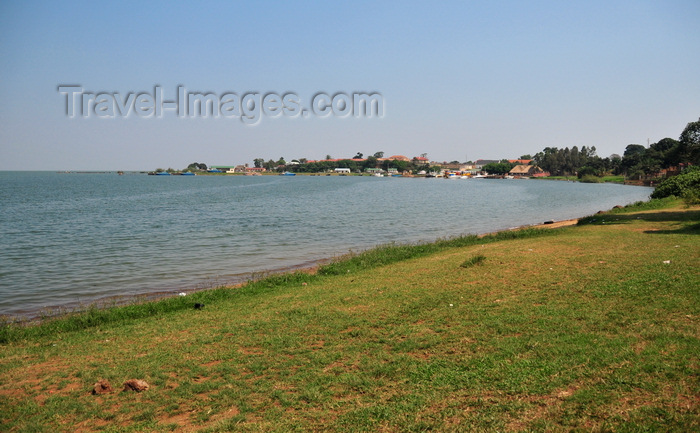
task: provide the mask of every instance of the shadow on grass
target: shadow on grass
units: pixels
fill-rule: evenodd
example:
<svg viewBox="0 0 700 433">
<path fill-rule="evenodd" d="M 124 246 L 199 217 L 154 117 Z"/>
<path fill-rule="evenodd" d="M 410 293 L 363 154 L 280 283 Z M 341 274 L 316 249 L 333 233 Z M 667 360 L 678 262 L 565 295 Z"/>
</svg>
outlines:
<svg viewBox="0 0 700 433">
<path fill-rule="evenodd" d="M 650 234 L 692 234 L 696 235 L 700 234 L 700 223 L 684 226 L 674 230 L 650 230 L 644 232 Z"/>
<path fill-rule="evenodd" d="M 700 234 L 700 210 L 693 210 L 689 211 L 660 211 L 644 213 L 635 213 L 629 214 L 614 212 L 609 212 L 601 213 L 583 218 L 579 219 L 579 225 L 604 225 L 627 224 L 636 221 L 667 222 L 675 222 L 680 224 L 679 228 L 671 230 L 649 230 L 644 232 L 650 234 Z"/>
</svg>

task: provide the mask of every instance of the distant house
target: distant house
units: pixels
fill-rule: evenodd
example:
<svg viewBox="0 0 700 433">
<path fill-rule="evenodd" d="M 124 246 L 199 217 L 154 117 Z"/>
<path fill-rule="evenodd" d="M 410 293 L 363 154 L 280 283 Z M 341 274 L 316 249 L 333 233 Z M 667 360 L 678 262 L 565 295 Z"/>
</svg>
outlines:
<svg viewBox="0 0 700 433">
<path fill-rule="evenodd" d="M 237 166 L 211 166 L 210 169 L 213 170 L 219 170 L 220 172 L 229 173 L 234 173 Z"/>
<path fill-rule="evenodd" d="M 442 164 L 442 168 L 447 170 L 454 171 L 464 172 L 469 171 L 474 169 L 474 166 L 470 164 L 454 163 L 445 163 L 447 164 Z"/>
<path fill-rule="evenodd" d="M 530 165 L 520 164 L 522 165 L 516 165 L 511 171 L 510 169 L 509 175 L 517 177 L 542 177 L 549 176 L 549 173 L 536 166 Z"/>
<path fill-rule="evenodd" d="M 390 160 L 394 160 L 410 162 L 410 159 L 407 157 L 403 155 L 394 155 L 387 158 L 386 159 Z"/>
<path fill-rule="evenodd" d="M 419 156 L 413 158 L 413 162 L 416 164 L 429 164 L 429 162 L 428 158 Z"/>
<path fill-rule="evenodd" d="M 681 164 L 663 169 L 658 173 L 659 176 L 667 178 L 670 177 L 678 175 L 683 169 L 687 167 L 687 164 L 685 164 L 681 163 Z"/>
<path fill-rule="evenodd" d="M 267 170 L 263 167 L 245 167 L 246 173 L 259 173 L 264 172 Z"/>
<path fill-rule="evenodd" d="M 349 173 L 352 171 L 348 168 L 336 168 L 335 171 L 337 173 Z"/>
</svg>

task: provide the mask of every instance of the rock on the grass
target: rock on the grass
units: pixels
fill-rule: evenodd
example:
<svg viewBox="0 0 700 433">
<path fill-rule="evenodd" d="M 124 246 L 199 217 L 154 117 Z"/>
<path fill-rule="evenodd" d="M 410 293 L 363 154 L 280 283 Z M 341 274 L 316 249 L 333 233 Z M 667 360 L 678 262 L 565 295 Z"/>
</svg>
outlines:
<svg viewBox="0 0 700 433">
<path fill-rule="evenodd" d="M 113 389 L 110 383 L 106 380 L 102 379 L 95 383 L 92 392 L 93 395 L 98 395 L 107 394 L 113 392 Z"/>
<path fill-rule="evenodd" d="M 149 389 L 149 384 L 143 380 L 135 379 L 131 379 L 124 382 L 124 386 L 123 391 L 132 391 L 141 392 Z"/>
</svg>

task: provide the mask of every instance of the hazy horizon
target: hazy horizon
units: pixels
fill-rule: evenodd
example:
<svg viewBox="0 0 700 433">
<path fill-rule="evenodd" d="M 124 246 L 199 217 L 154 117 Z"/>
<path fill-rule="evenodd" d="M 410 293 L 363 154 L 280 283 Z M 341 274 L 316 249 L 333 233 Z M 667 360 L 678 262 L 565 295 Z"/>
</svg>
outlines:
<svg viewBox="0 0 700 433">
<path fill-rule="evenodd" d="M 108 4 L 76 1 L 69 6 L 36 1 L 0 4 L 0 95 L 0 170 L 143 171 L 162 167 L 183 168 L 193 162 L 220 165 L 252 164 L 254 159 L 352 157 L 355 153 L 416 156 L 425 153 L 434 161 L 516 158 L 552 147 L 595 146 L 600 157 L 623 153 L 629 143 L 646 145 L 667 137 L 677 139 L 686 124 L 700 118 L 700 59 L 695 54 L 700 43 L 697 21 L 700 3 L 692 0 L 628 1 L 570 3 L 551 1 L 452 2 L 435 6 L 418 2 L 288 3 L 243 3 L 211 2 L 194 5 L 182 2 Z M 159 87 L 166 101 L 173 101 L 180 85 L 191 92 L 215 95 L 222 104 L 229 94 L 296 95 L 298 112 L 262 114 L 252 126 L 237 116 L 180 116 L 166 105 L 161 117 L 145 115 L 128 95 L 154 94 Z M 299 115 L 319 93 L 352 95 L 357 92 L 382 96 L 382 116 Z M 132 104 L 127 117 L 102 104 L 103 114 L 67 116 L 67 96 L 59 91 L 60 86 L 77 86 L 84 93 L 115 95 L 115 107 Z"/>
</svg>

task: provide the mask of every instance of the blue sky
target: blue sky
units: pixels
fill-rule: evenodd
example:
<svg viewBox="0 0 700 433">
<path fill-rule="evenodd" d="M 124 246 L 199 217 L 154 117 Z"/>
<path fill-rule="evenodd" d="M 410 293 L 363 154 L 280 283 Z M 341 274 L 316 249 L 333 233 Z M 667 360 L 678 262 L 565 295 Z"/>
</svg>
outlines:
<svg viewBox="0 0 700 433">
<path fill-rule="evenodd" d="M 654 142 L 666 137 L 677 138 L 687 123 L 700 118 L 700 31 L 697 24 L 700 8 L 698 0 L 614 1 L 535 1 L 450 2 L 439 6 L 421 2 L 163 2 L 70 2 L 0 2 L 0 169 L 75 170 L 150 170 L 160 167 L 182 168 L 195 161 L 215 165 L 251 164 L 253 159 L 351 157 L 357 152 L 414 155 L 425 153 L 433 160 L 516 158 L 548 147 L 595 146 L 601 156 L 624 152 L 626 144 Z M 381 118 L 262 117 L 253 127 L 233 118 L 178 118 L 173 112 L 162 117 L 66 117 L 65 98 L 56 88 L 73 83 L 92 93 L 152 93 L 157 84 L 170 99 L 182 84 L 190 91 L 225 93 L 295 93 L 306 107 L 315 93 L 379 92 L 384 98 L 384 112 Z"/>
</svg>

